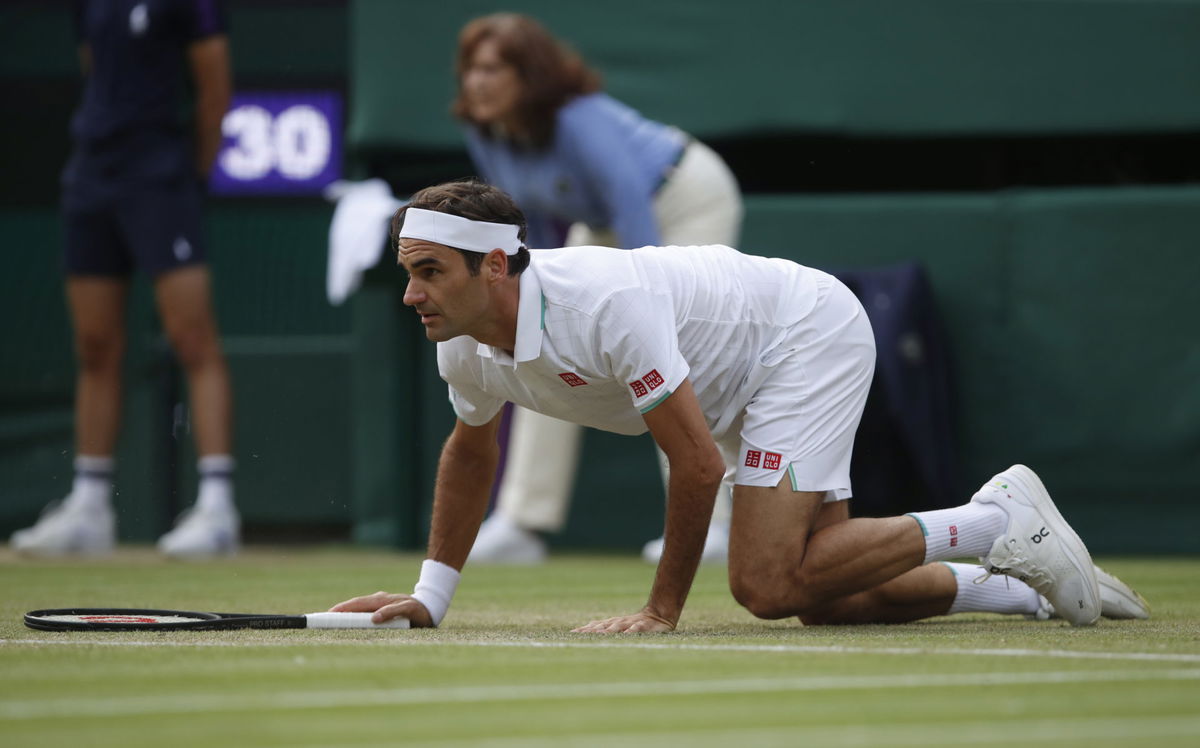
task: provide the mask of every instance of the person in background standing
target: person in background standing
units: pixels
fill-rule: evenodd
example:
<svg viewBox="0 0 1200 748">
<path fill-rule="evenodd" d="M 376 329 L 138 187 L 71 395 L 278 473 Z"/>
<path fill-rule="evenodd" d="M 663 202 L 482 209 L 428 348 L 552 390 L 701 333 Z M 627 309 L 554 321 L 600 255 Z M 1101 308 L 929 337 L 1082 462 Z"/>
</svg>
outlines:
<svg viewBox="0 0 1200 748">
<path fill-rule="evenodd" d="M 47 508 L 36 524 L 13 535 L 12 544 L 17 551 L 46 555 L 76 554 L 97 555 L 112 551 L 117 537 L 111 490 L 121 405 L 126 309 L 132 271 L 139 269 L 150 277 L 161 324 L 187 379 L 201 482 L 195 504 L 157 544 L 166 555 L 201 557 L 235 552 L 239 542 L 240 520 L 234 504 L 230 382 L 217 331 L 202 231 L 201 188 L 221 144 L 221 123 L 232 94 L 230 54 L 223 11 L 217 0 L 88 0 L 75 6 L 80 59 L 86 81 L 82 100 L 70 124 L 74 148 L 63 175 L 66 291 L 78 364 L 75 410 L 76 455 L 74 484 L 66 499 Z M 192 132 L 180 118 L 185 79 L 191 80 L 194 102 Z"/>
<path fill-rule="evenodd" d="M 457 58 L 458 95 L 452 111 L 464 123 L 468 150 L 481 177 L 511 194 L 528 219 L 529 247 L 602 245 L 629 249 L 650 245 L 682 246 L 738 243 L 743 207 L 736 179 L 716 153 L 681 130 L 649 119 L 601 91 L 600 77 L 573 51 L 529 16 L 501 12 L 473 20 L 461 30 Z M 478 562 L 537 563 L 546 556 L 544 534 L 558 532 L 564 526 L 583 430 L 576 425 L 518 408 L 513 413 L 508 456 L 495 510 L 481 529 L 470 558 Z M 706 541 L 703 559 L 713 561 L 726 559 L 732 483 L 729 476 L 723 484 Z M 647 542 L 643 556 L 656 563 L 662 551 L 662 538 Z M 660 450 L 659 459 L 666 482 L 666 463 Z"/>
</svg>

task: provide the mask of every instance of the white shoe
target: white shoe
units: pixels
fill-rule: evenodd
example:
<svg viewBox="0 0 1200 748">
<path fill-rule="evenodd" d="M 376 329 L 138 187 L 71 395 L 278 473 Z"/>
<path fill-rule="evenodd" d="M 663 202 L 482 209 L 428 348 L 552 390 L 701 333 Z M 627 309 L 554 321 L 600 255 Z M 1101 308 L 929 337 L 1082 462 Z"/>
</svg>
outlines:
<svg viewBox="0 0 1200 748">
<path fill-rule="evenodd" d="M 714 523 L 709 526 L 701 559 L 701 563 L 725 563 L 728 558 L 729 534 L 728 526 L 720 523 Z M 657 564 L 661 559 L 664 543 L 664 538 L 660 537 L 647 542 L 644 546 L 642 552 L 642 559 L 648 562 Z"/>
<path fill-rule="evenodd" d="M 1100 588 L 1101 608 L 1101 616 L 1110 619 L 1148 619 L 1150 615 L 1150 607 L 1146 600 L 1133 589 L 1116 577 L 1095 566 L 1093 570 Z M 1038 620 L 1044 620 L 1057 616 L 1053 606 L 1046 598 L 1040 596 L 1040 607 L 1034 617 Z"/>
<path fill-rule="evenodd" d="M 473 547 L 468 556 L 468 562 L 491 564 L 534 565 L 544 562 L 547 555 L 546 542 L 537 533 L 519 526 L 506 517 L 498 513 L 493 513 L 481 525 Z"/>
<path fill-rule="evenodd" d="M 179 517 L 175 527 L 158 540 L 158 549 L 168 556 L 184 558 L 201 558 L 236 554 L 240 544 L 240 519 L 236 511 L 218 510 L 202 510 L 194 506 Z"/>
<path fill-rule="evenodd" d="M 1036 474 L 1024 465 L 1015 465 L 996 476 L 973 496 L 972 501 L 995 504 L 1006 512 L 1009 520 L 1005 533 L 997 539 L 987 557 L 980 559 L 988 574 L 1005 574 L 1026 583 L 1046 598 L 1058 613 L 1074 626 L 1092 625 L 1101 615 L 1101 595 L 1092 560 L 1083 542 L 1062 517 Z"/>
<path fill-rule="evenodd" d="M 18 552 L 46 556 L 77 555 L 96 556 L 112 553 L 116 541 L 115 518 L 111 507 L 105 503 L 99 507 L 80 507 L 70 502 L 66 500 L 51 503 L 43 511 L 37 522 L 31 527 L 16 531 L 11 538 L 12 547 Z"/>
</svg>

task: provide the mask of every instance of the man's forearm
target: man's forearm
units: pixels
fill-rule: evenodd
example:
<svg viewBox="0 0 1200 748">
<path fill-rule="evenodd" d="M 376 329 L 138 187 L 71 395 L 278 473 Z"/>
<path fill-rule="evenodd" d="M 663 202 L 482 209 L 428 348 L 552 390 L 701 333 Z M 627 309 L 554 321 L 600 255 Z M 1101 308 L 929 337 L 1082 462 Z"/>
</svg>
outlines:
<svg viewBox="0 0 1200 748">
<path fill-rule="evenodd" d="M 677 480 L 678 471 L 673 471 L 670 478 L 664 549 L 658 568 L 646 611 L 674 625 L 678 622 L 699 565 L 720 479 L 715 482 Z"/>
<path fill-rule="evenodd" d="M 222 142 L 222 122 L 231 102 L 232 92 L 232 76 L 228 40 L 222 33 L 201 40 L 192 44 L 188 51 L 192 76 L 196 87 L 195 120 L 195 148 L 196 168 L 199 176 L 204 177 L 210 172 Z"/>
<path fill-rule="evenodd" d="M 228 108 L 230 100 L 228 96 L 221 96 L 214 93 L 207 96 L 203 96 L 197 101 L 195 122 L 196 166 L 198 175 L 203 178 L 209 174 L 214 163 L 222 142 L 222 120 Z"/>
<path fill-rule="evenodd" d="M 452 437 L 443 450 L 438 469 L 428 550 L 428 557 L 462 570 L 486 511 L 492 484 L 499 458 L 499 447 L 493 444 L 482 450 L 459 448 Z"/>
</svg>

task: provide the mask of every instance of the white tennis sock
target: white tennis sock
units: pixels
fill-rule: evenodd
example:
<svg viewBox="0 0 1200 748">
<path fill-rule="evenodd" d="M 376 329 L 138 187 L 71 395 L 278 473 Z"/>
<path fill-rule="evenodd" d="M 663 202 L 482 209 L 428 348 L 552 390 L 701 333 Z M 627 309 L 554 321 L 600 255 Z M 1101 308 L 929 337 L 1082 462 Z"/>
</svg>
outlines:
<svg viewBox="0 0 1200 748">
<path fill-rule="evenodd" d="M 951 560 L 956 558 L 985 556 L 990 551 L 995 540 L 1005 531 L 1009 518 L 1002 509 L 992 504 L 971 502 L 961 506 L 949 509 L 911 513 L 907 514 L 918 521 L 925 536 L 926 547 L 924 563 Z"/>
<path fill-rule="evenodd" d="M 74 479 L 71 491 L 63 505 L 89 510 L 98 510 L 107 508 L 111 501 L 112 485 L 115 463 L 114 459 L 110 456 L 77 455 L 74 461 Z"/>
<path fill-rule="evenodd" d="M 235 462 L 231 455 L 204 455 L 197 461 L 200 478 L 196 508 L 201 511 L 236 512 L 233 497 L 233 474 Z"/>
<path fill-rule="evenodd" d="M 986 574 L 985 569 L 977 565 L 954 563 L 944 563 L 955 574 L 958 592 L 948 614 L 964 612 L 982 612 L 1031 615 L 1036 613 L 1039 607 L 1039 594 L 1020 580 L 1000 575 L 993 575 L 979 583 L 975 582 Z"/>
</svg>

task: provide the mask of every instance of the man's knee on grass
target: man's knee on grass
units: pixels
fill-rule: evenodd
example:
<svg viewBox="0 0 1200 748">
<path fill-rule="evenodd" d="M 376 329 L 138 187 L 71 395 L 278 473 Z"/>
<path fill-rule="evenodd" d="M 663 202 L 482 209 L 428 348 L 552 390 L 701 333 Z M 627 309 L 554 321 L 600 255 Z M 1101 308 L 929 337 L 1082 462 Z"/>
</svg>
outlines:
<svg viewBox="0 0 1200 748">
<path fill-rule="evenodd" d="M 812 594 L 813 585 L 807 583 L 799 568 L 789 568 L 785 565 L 776 563 L 731 563 L 729 570 L 730 589 L 736 601 L 758 618 L 774 620 L 821 609 L 826 601 Z"/>
</svg>

